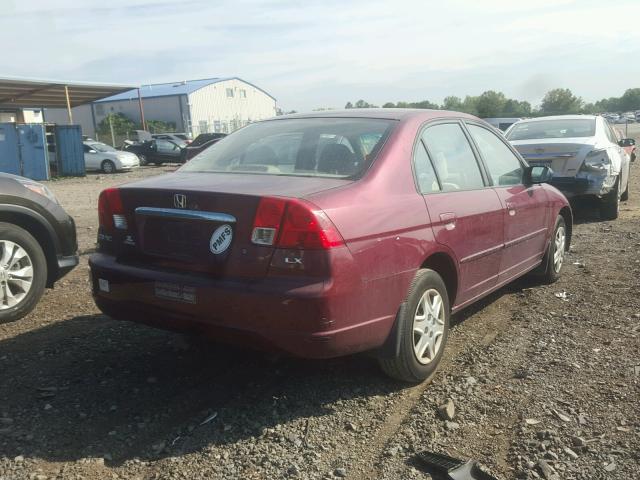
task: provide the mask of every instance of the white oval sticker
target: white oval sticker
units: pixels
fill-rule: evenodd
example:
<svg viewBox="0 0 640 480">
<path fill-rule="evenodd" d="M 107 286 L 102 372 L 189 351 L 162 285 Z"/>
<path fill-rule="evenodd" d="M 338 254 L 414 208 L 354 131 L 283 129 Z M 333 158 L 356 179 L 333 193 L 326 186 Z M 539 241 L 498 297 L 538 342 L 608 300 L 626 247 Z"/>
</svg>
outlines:
<svg viewBox="0 0 640 480">
<path fill-rule="evenodd" d="M 232 233 L 232 229 L 230 225 L 224 224 L 216 229 L 212 235 L 210 241 L 210 251 L 214 254 L 220 254 L 227 250 L 231 243 L 233 234 Z"/>
</svg>

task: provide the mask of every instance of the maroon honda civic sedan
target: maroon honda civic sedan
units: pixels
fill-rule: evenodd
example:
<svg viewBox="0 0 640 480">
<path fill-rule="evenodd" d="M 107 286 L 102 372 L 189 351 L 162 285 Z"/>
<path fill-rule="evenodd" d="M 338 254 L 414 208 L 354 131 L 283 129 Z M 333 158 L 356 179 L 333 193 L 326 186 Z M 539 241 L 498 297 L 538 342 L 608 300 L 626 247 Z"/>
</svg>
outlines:
<svg viewBox="0 0 640 480">
<path fill-rule="evenodd" d="M 496 130 L 473 116 L 447 111 L 372 109 L 287 116 L 251 124 L 214 144 L 176 172 L 102 191 L 99 201 L 99 249 L 90 259 L 94 297 L 99 308 L 108 316 L 310 358 L 325 358 L 372 350 L 387 374 L 414 383 L 430 378 L 441 360 L 447 340 L 450 315 L 532 270 L 548 283 L 557 279 L 571 238 L 572 215 L 568 202 L 559 191 L 545 183 L 552 173 L 547 167 L 530 167 Z"/>
</svg>

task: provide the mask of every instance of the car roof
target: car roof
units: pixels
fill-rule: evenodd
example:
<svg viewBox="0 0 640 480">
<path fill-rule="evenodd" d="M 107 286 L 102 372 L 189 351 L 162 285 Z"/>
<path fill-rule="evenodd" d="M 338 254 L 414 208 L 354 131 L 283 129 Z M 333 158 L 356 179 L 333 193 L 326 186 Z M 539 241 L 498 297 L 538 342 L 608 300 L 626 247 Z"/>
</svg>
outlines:
<svg viewBox="0 0 640 480">
<path fill-rule="evenodd" d="M 328 110 L 319 112 L 299 113 L 280 116 L 272 118 L 266 121 L 301 118 L 360 118 L 377 119 L 406 120 L 412 118 L 420 118 L 425 120 L 448 117 L 476 119 L 477 117 L 465 113 L 445 110 L 425 109 L 372 108 L 364 108 L 362 109 Z"/>
<path fill-rule="evenodd" d="M 573 115 L 561 115 L 549 116 L 530 118 L 524 119 L 519 121 L 518 123 L 532 122 L 550 120 L 577 120 L 581 119 L 586 120 L 595 120 L 599 116 L 591 115 L 586 115 L 577 114 Z"/>
</svg>

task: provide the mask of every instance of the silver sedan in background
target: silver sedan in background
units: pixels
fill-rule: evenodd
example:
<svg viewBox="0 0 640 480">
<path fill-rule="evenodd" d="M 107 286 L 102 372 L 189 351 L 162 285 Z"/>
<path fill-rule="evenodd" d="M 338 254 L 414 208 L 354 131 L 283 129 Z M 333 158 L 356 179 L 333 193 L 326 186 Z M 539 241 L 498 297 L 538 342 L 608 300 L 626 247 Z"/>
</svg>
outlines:
<svg viewBox="0 0 640 480">
<path fill-rule="evenodd" d="M 541 165 L 550 167 L 554 173 L 552 184 L 562 191 L 567 197 L 594 196 L 598 198 L 600 214 L 603 219 L 611 220 L 618 217 L 620 201 L 628 199 L 628 185 L 630 160 L 622 146 L 626 139 L 618 141 L 617 137 L 607 120 L 600 116 L 584 115 L 565 115 L 534 118 L 518 121 L 507 130 L 505 136 L 527 161 L 531 165 Z"/>
</svg>

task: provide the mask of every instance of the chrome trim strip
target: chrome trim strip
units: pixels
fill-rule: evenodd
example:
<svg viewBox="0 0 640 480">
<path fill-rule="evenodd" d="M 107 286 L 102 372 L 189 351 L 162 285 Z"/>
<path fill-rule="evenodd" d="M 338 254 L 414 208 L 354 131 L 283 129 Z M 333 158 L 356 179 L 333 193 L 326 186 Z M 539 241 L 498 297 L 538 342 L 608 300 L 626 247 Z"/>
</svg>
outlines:
<svg viewBox="0 0 640 480">
<path fill-rule="evenodd" d="M 165 208 L 147 207 L 137 207 L 135 210 L 136 215 L 140 215 L 152 217 L 157 217 L 190 220 L 199 220 L 220 222 L 229 223 L 235 223 L 237 219 L 233 216 L 228 214 L 216 212 L 211 212 L 192 210 L 185 210 Z"/>
</svg>

